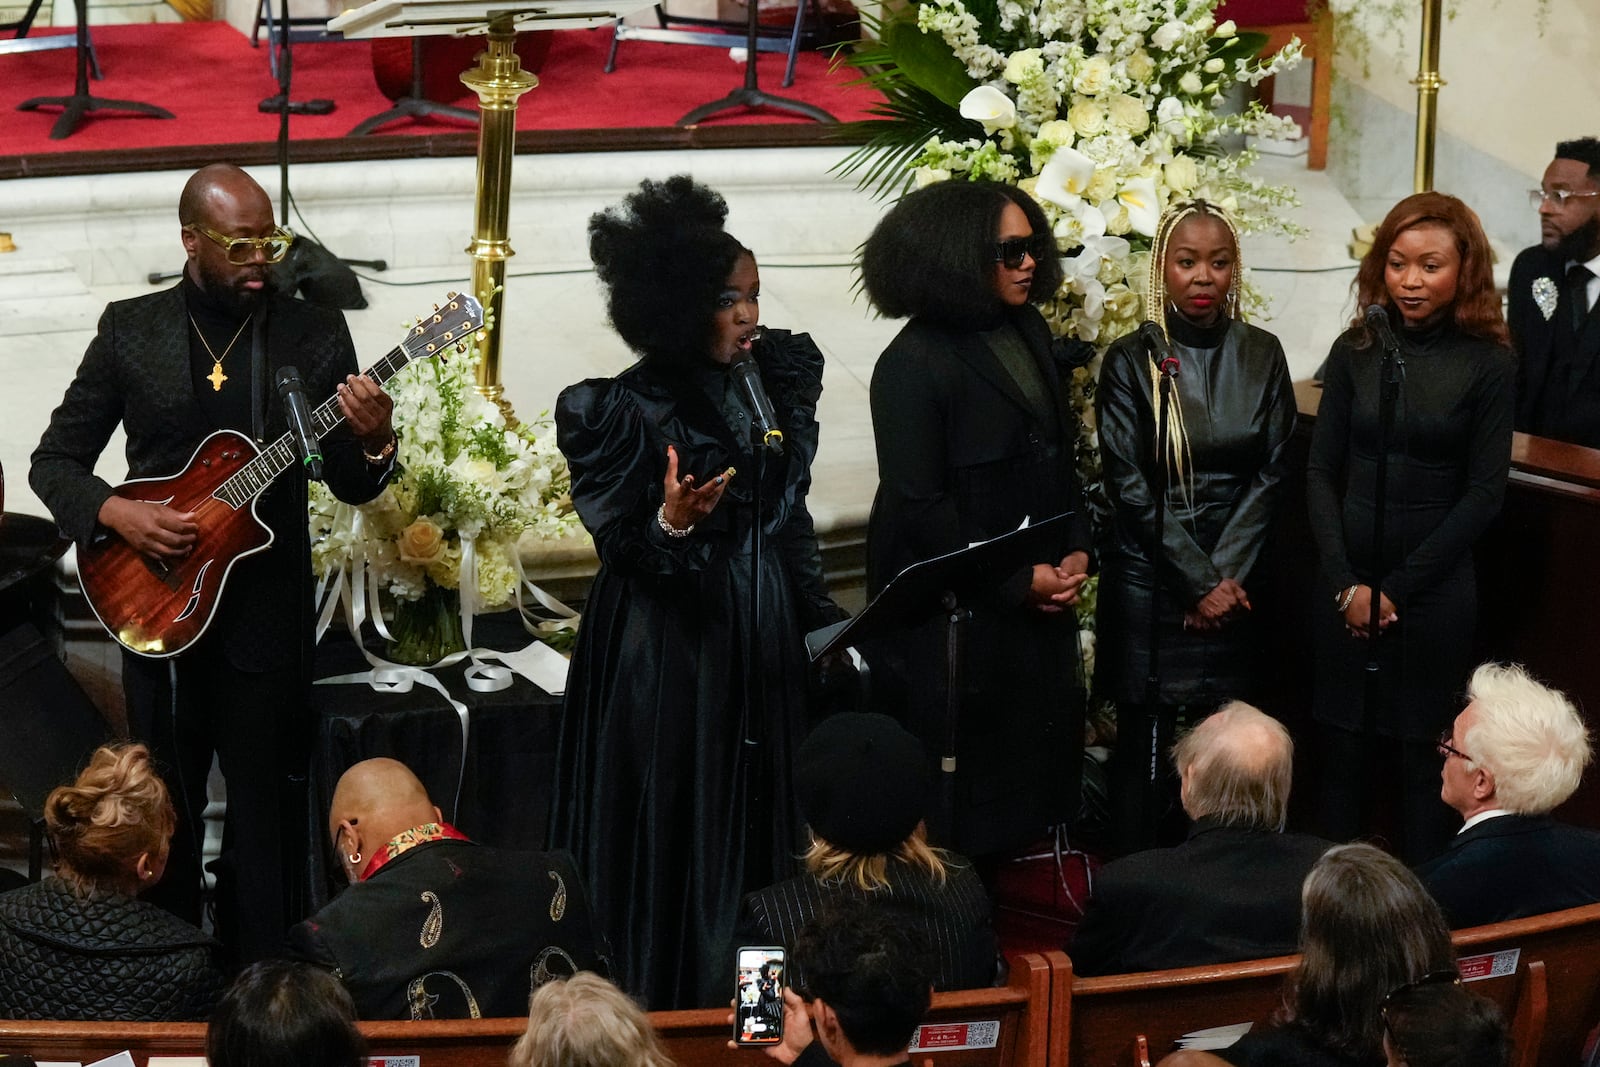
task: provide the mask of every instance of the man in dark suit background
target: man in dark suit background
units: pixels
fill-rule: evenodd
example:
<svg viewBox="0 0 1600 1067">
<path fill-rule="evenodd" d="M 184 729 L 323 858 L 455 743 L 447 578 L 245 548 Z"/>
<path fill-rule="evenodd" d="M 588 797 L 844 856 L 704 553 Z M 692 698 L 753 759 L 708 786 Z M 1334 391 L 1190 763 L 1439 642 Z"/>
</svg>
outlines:
<svg viewBox="0 0 1600 1067">
<path fill-rule="evenodd" d="M 312 917 L 290 931 L 291 947 L 300 955 L 335 971 L 354 997 L 360 1019 L 400 1019 L 506 1017 L 526 1014 L 532 990 L 552 979 L 569 977 L 580 970 L 609 970 L 594 930 L 588 897 L 569 854 L 502 851 L 475 844 L 444 821 L 419 779 L 402 763 L 380 757 L 355 764 L 340 777 L 329 809 L 328 828 L 340 865 L 353 884 Z"/>
<path fill-rule="evenodd" d="M 1199 723 L 1174 745 L 1172 757 L 1180 779 L 1181 803 L 1193 822 L 1187 841 L 1176 847 L 1138 852 L 1106 865 L 1095 879 L 1094 895 L 1069 950 L 1075 974 L 1111 974 L 1245 960 L 1295 952 L 1298 940 L 1301 883 L 1329 842 L 1309 835 L 1284 832 L 1292 776 L 1293 742 L 1283 725 L 1250 705 L 1235 700 Z"/>
<path fill-rule="evenodd" d="M 1600 140 L 1590 137 L 1557 144 L 1555 158 L 1545 170 L 1541 188 L 1530 193 L 1540 216 L 1541 244 L 1522 250 L 1512 265 L 1508 290 L 1508 324 L 1519 359 L 1516 430 L 1600 448 L 1600 315 L 1595 311 L 1600 299 Z"/>
<path fill-rule="evenodd" d="M 1600 902 L 1600 832 L 1560 824 L 1549 813 L 1575 791 L 1592 753 L 1584 722 L 1565 695 L 1534 680 L 1522 667 L 1485 664 L 1475 671 L 1469 686 L 1469 702 L 1438 746 L 1443 759 L 1441 798 L 1463 816 L 1464 825 L 1443 854 L 1418 869 L 1419 877 L 1440 904 L 1453 928 L 1465 928 Z"/>
<path fill-rule="evenodd" d="M 360 375 L 342 315 L 270 292 L 268 267 L 282 258 L 293 238 L 275 226 L 270 198 L 238 167 L 215 163 L 191 175 L 179 200 L 181 238 L 187 259 L 181 282 L 169 290 L 109 304 L 71 384 L 32 457 L 30 482 L 65 534 L 82 547 L 115 536 L 157 562 L 208 550 L 192 514 L 116 495 L 94 468 L 118 423 L 125 429 L 128 478 L 166 477 L 181 472 L 204 437 L 221 428 L 233 429 L 264 445 L 287 427 L 272 380 L 285 364 L 299 368 L 310 406 L 337 392 L 345 424 L 323 439 L 324 477 L 338 498 L 357 504 L 375 497 L 393 470 L 392 403 L 377 385 Z M 310 732 L 306 717 L 311 621 L 311 578 L 304 478 L 289 472 L 259 498 L 258 513 L 274 534 L 272 547 L 234 563 L 213 620 L 199 640 L 181 655 L 162 661 L 124 652 L 122 675 L 131 734 L 150 744 L 180 815 L 166 875 L 150 898 L 195 925 L 201 920 L 200 851 L 207 780 L 215 753 L 227 782 L 227 816 L 218 882 L 217 932 L 235 965 L 278 953 L 304 878 L 297 873 L 308 848 L 302 804 Z"/>
</svg>

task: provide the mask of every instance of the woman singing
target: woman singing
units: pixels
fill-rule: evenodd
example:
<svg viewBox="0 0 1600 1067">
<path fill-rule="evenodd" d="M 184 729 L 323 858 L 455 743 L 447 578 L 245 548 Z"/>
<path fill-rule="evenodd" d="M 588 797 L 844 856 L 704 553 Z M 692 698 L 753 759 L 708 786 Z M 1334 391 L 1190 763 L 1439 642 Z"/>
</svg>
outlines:
<svg viewBox="0 0 1600 1067">
<path fill-rule="evenodd" d="M 1069 409 L 1045 320 L 1032 305 L 1051 298 L 1062 278 L 1049 223 L 1029 195 L 1007 185 L 954 181 L 930 185 L 903 198 L 882 219 L 864 246 L 861 267 L 866 293 L 882 315 L 912 318 L 878 359 L 869 391 L 880 476 L 868 533 L 868 587 L 874 594 L 906 567 L 1071 511 L 1070 527 L 1035 558 L 965 605 L 974 612 L 965 629 L 953 826 L 938 842 L 979 858 L 1024 844 L 1047 826 L 1076 814 L 1082 743 L 1083 684 L 1074 605 L 1086 573 L 1091 535 L 1073 460 L 1078 423 Z M 946 624 L 943 615 L 891 639 L 876 655 L 875 687 L 889 710 L 919 736 L 930 756 L 944 750 Z"/>
<path fill-rule="evenodd" d="M 1382 222 L 1355 279 L 1359 305 L 1383 308 L 1400 353 L 1393 370 L 1392 427 L 1380 433 L 1380 377 L 1383 341 L 1359 319 L 1335 343 L 1328 358 L 1307 473 L 1308 504 L 1322 570 L 1314 715 L 1323 728 L 1321 815 L 1323 833 L 1340 841 L 1370 830 L 1361 816 L 1368 791 L 1379 784 L 1366 775 L 1366 730 L 1401 742 L 1401 853 L 1414 862 L 1427 857 L 1448 838 L 1451 813 L 1438 799 L 1439 766 L 1434 740 L 1457 712 L 1472 664 L 1477 592 L 1471 548 L 1500 509 L 1508 472 L 1513 418 L 1512 365 L 1486 238 L 1475 214 L 1456 197 L 1425 192 L 1401 200 Z M 1386 456 L 1382 542 L 1374 543 L 1377 462 Z M 1378 632 L 1370 632 L 1372 597 L 1378 596 Z M 1365 668 L 1374 650 L 1379 668 L 1374 679 Z"/>
<path fill-rule="evenodd" d="M 791 754 L 807 731 L 807 666 L 802 633 L 843 617 L 824 589 L 818 547 L 805 503 L 819 434 L 814 414 L 822 385 L 822 356 L 807 336 L 758 328 L 759 277 L 752 253 L 723 230 L 727 205 L 714 191 L 680 176 L 642 187 L 589 222 L 590 253 L 607 293 L 610 321 L 641 359 L 615 378 L 588 380 L 563 391 L 556 408 L 557 438 L 571 468 L 573 502 L 602 560 L 587 605 L 564 702 L 551 830 L 552 845 L 571 849 L 594 891 L 597 916 L 610 935 L 619 982 L 657 1010 L 725 1002 L 732 984 L 729 940 L 743 893 L 790 875 L 804 842 L 790 779 Z M 783 433 L 783 453 L 760 461 L 751 446 L 751 420 L 729 366 L 754 359 Z M 760 493 L 761 558 L 752 560 L 753 504 Z M 752 580 L 760 585 L 759 633 L 750 613 Z"/>
<path fill-rule="evenodd" d="M 1126 851 L 1150 846 L 1177 799 L 1177 780 L 1165 770 L 1175 722 L 1204 717 L 1229 698 L 1251 699 L 1257 682 L 1259 645 L 1249 592 L 1286 472 L 1285 450 L 1297 417 L 1288 370 L 1278 338 L 1239 319 L 1241 265 L 1236 230 L 1223 210 L 1201 199 L 1174 203 L 1160 219 L 1151 255 L 1146 317 L 1162 326 L 1179 369 L 1169 396 L 1166 456 L 1158 456 L 1159 370 L 1138 335 L 1112 344 L 1103 362 L 1097 399 L 1104 484 L 1115 514 L 1103 533 L 1097 690 L 1117 706 L 1118 747 L 1114 774 L 1119 844 Z M 1166 475 L 1158 539 L 1156 474 Z M 1157 679 L 1153 700 L 1147 682 L 1154 657 Z"/>
</svg>

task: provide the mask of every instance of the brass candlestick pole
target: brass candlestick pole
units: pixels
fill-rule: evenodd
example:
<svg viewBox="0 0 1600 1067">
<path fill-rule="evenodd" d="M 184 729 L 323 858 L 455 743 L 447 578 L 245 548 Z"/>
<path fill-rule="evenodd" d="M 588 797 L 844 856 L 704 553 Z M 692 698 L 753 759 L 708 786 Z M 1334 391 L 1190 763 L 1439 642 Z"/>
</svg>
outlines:
<svg viewBox="0 0 1600 1067">
<path fill-rule="evenodd" d="M 1432 191 L 1434 180 L 1435 146 L 1437 131 L 1437 100 L 1439 89 L 1446 83 L 1440 78 L 1439 64 L 1442 0 L 1423 0 L 1419 73 L 1412 83 L 1417 86 L 1418 102 L 1414 174 L 1414 193 Z"/>
<path fill-rule="evenodd" d="M 479 96 L 480 113 L 474 235 L 466 249 L 474 259 L 473 290 L 485 306 L 487 323 L 480 346 L 482 356 L 477 371 L 477 392 L 500 405 L 510 418 L 510 406 L 504 398 L 500 375 L 501 342 L 503 322 L 503 287 L 506 262 L 514 253 L 507 238 L 516 113 L 520 96 L 538 85 L 538 78 L 523 69 L 514 48 L 516 34 L 511 13 L 495 13 L 488 26 L 488 48 L 478 56 L 478 66 L 463 73 L 459 78 Z"/>
</svg>

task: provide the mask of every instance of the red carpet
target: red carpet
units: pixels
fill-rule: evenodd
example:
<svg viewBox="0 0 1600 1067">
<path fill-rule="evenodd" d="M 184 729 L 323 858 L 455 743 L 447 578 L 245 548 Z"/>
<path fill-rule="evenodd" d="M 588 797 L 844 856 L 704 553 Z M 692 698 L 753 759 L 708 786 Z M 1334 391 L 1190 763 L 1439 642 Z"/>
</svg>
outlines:
<svg viewBox="0 0 1600 1067">
<path fill-rule="evenodd" d="M 48 139 L 58 109 L 17 113 L 16 106 L 29 97 L 71 94 L 75 53 L 70 49 L 0 56 L 0 156 L 273 141 L 277 135 L 277 116 L 258 113 L 257 102 L 277 93 L 265 46 L 253 50 L 248 38 L 223 22 L 93 27 L 93 40 L 106 77 L 90 86 L 92 96 L 157 104 L 176 114 L 172 121 L 110 112 L 88 117 L 63 141 Z M 521 98 L 518 130 L 557 130 L 670 127 L 685 113 L 742 85 L 743 69 L 723 49 L 627 41 L 622 44 L 616 71 L 608 76 L 601 68 L 613 34 L 607 29 L 559 31 L 539 74 L 540 86 Z M 338 108 L 329 116 L 291 116 L 292 139 L 343 138 L 355 124 L 390 107 L 374 78 L 369 41 L 295 44 L 293 98 L 333 98 Z M 862 117 L 877 98 L 870 89 L 846 86 L 853 73 L 829 70 L 829 59 L 819 52 L 801 52 L 794 86 L 780 89 L 785 55 L 763 52 L 758 69 L 762 90 L 820 106 L 844 122 Z M 381 135 L 434 134 L 472 129 L 460 122 L 431 120 L 396 122 L 377 132 Z M 709 120 L 708 125 L 805 122 L 769 109 L 733 111 Z"/>
</svg>

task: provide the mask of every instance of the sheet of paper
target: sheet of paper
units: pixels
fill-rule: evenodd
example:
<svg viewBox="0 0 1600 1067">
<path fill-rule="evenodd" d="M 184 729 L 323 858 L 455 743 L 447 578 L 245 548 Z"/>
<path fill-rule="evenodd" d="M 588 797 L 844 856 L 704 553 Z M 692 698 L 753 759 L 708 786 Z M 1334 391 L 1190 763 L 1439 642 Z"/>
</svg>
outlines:
<svg viewBox="0 0 1600 1067">
<path fill-rule="evenodd" d="M 1178 1039 L 1176 1044 L 1179 1049 L 1187 1049 L 1210 1051 L 1230 1047 L 1252 1028 L 1252 1023 L 1246 1022 L 1202 1029 L 1185 1034 Z"/>
<path fill-rule="evenodd" d="M 90 1064 L 89 1067 L 136 1067 L 135 1062 L 129 1051 L 125 1050 Z"/>
<path fill-rule="evenodd" d="M 145 1067 L 207 1067 L 207 1059 L 202 1056 L 150 1056 Z"/>
<path fill-rule="evenodd" d="M 499 654 L 500 661 L 538 686 L 547 693 L 558 696 L 564 694 L 570 662 L 563 656 L 542 642 L 534 641 L 522 650 Z"/>
</svg>

